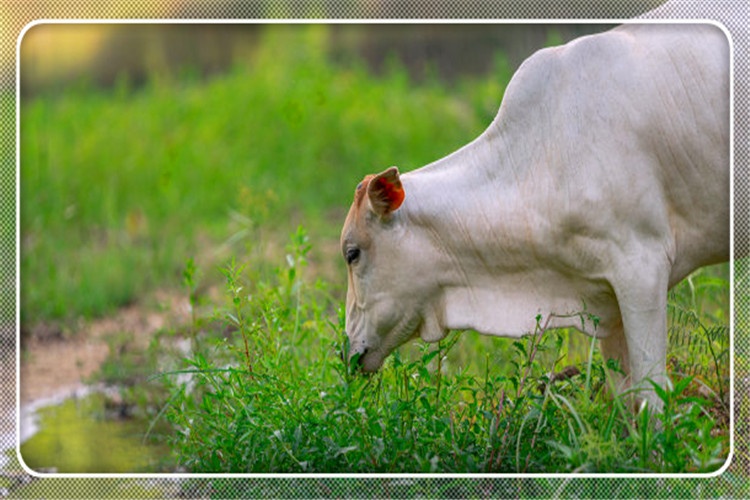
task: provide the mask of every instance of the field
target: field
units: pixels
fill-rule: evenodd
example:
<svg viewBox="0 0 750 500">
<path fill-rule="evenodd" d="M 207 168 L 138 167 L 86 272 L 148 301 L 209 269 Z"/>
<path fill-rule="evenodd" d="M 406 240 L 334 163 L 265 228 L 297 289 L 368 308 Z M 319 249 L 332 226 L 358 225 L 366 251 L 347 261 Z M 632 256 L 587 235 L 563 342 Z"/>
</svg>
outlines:
<svg viewBox="0 0 750 500">
<path fill-rule="evenodd" d="M 123 78 L 113 90 L 101 90 L 84 85 L 22 102 L 21 213 L 22 330 L 27 336 L 44 324 L 62 325 L 66 335 L 75 335 L 75 323 L 110 314 L 123 305 L 144 302 L 157 290 L 189 298 L 191 320 L 162 329 L 147 349 L 116 349 L 100 375 L 110 383 L 136 379 L 122 391 L 153 423 L 148 436 L 169 442 L 176 468 L 196 472 L 537 472 L 711 472 L 723 465 L 729 453 L 729 265 L 699 271 L 670 292 L 670 387 L 659 393 L 666 405 L 663 414 L 630 411 L 628 397 L 613 398 L 606 366 L 595 343 L 574 332 L 545 330 L 543 316 L 535 333 L 518 341 L 484 337 L 472 332 L 456 332 L 435 347 L 417 343 L 394 354 L 379 375 L 357 375 L 340 356 L 346 350 L 342 310 L 345 276 L 337 235 L 356 184 L 365 175 L 396 163 L 405 172 L 440 158 L 476 137 L 493 118 L 512 70 L 497 56 L 493 74 L 445 85 L 432 77 L 415 84 L 395 59 L 385 73 L 374 77 L 361 63 L 334 64 L 326 58 L 326 27 L 267 29 L 250 63 L 207 81 L 154 75 L 145 87 L 135 89 Z M 664 482 L 663 494 L 694 496 L 693 483 Z M 621 482 L 616 492 L 624 496 L 644 493 L 636 483 Z M 540 480 L 526 495 L 544 495 L 546 482 Z M 177 339 L 188 339 L 188 351 L 173 349 Z M 418 481 L 406 493 L 420 493 Z"/>
</svg>

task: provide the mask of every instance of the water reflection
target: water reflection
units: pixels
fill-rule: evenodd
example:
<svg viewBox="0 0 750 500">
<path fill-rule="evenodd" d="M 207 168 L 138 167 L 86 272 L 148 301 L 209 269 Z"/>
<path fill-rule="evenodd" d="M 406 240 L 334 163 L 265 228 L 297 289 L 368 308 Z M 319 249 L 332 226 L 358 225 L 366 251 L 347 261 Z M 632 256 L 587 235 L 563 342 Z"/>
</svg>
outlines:
<svg viewBox="0 0 750 500">
<path fill-rule="evenodd" d="M 68 398 L 56 405 L 48 406 L 38 409 L 34 416 L 36 431 L 21 445 L 20 452 L 26 465 L 34 470 L 64 473 L 113 473 L 136 472 L 169 472 L 168 447 L 153 437 L 143 438 L 149 423 L 136 418 L 119 418 L 117 412 L 107 408 L 107 397 L 101 393 L 92 393 L 81 397 Z"/>
</svg>

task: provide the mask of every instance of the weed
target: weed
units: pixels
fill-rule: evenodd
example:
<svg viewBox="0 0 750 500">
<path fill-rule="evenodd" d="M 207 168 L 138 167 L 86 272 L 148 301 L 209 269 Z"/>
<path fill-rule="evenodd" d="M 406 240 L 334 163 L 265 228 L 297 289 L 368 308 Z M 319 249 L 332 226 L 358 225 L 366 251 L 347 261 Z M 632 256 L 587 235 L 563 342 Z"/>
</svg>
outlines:
<svg viewBox="0 0 750 500">
<path fill-rule="evenodd" d="M 568 331 L 548 329 L 552 317 L 537 317 L 537 332 L 517 340 L 499 339 L 508 350 L 506 364 L 496 365 L 487 353 L 480 373 L 471 373 L 464 367 L 452 367 L 451 356 L 467 332 L 455 332 L 435 346 L 421 343 L 410 350 L 394 352 L 380 372 L 367 376 L 356 373 L 346 355 L 348 342 L 343 332 L 343 310 L 320 281 L 310 285 L 300 271 L 312 247 L 305 231 L 299 228 L 291 237 L 284 266 L 278 266 L 272 279 L 261 283 L 245 282 L 246 270 L 232 261 L 223 271 L 227 279 L 227 307 L 216 313 L 239 334 L 228 337 L 205 330 L 201 351 L 185 359 L 185 367 L 164 377 L 172 392 L 172 402 L 165 415 L 177 431 L 171 443 L 185 468 L 197 472 L 707 472 L 721 465 L 728 451 L 727 435 L 710 413 L 712 403 L 691 393 L 693 378 L 681 378 L 666 388 L 655 388 L 664 405 L 664 413 L 652 416 L 647 407 L 634 417 L 625 398 L 614 397 L 601 389 L 609 386 L 608 369 L 591 340 L 588 357 L 579 367 L 564 367 Z M 168 381 L 187 369 L 196 378 L 191 388 Z M 583 310 L 582 321 L 597 321 Z"/>
</svg>

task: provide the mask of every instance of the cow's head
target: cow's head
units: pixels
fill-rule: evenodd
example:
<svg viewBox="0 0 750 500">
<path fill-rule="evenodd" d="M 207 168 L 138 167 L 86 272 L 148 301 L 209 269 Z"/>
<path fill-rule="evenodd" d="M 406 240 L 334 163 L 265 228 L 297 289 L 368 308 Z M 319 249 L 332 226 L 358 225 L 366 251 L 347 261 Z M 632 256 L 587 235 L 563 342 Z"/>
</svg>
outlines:
<svg viewBox="0 0 750 500">
<path fill-rule="evenodd" d="M 350 358 L 359 353 L 359 362 L 364 372 L 376 371 L 382 364 L 385 357 L 401 344 L 418 335 L 428 341 L 439 341 L 447 332 L 440 324 L 438 309 L 434 302 L 436 287 L 430 245 L 416 225 L 405 216 L 403 206 L 406 196 L 397 167 L 392 167 L 379 174 L 366 176 L 356 189 L 354 200 L 346 219 L 341 236 L 341 249 L 348 268 L 348 286 L 346 306 L 346 330 L 350 343 Z"/>
</svg>

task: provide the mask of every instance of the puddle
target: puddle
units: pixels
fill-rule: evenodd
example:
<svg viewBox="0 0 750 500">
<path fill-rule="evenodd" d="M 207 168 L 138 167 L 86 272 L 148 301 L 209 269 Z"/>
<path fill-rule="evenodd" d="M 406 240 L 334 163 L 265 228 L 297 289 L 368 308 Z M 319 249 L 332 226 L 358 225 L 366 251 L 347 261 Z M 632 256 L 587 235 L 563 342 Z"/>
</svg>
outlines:
<svg viewBox="0 0 750 500">
<path fill-rule="evenodd" d="M 85 386 L 84 381 L 93 379 L 109 354 L 111 337 L 127 332 L 132 335 L 133 346 L 137 349 L 146 348 L 155 333 L 166 325 L 180 325 L 189 317 L 189 305 L 184 297 L 166 292 L 156 292 L 144 302 L 124 308 L 110 317 L 76 325 L 75 335 L 67 335 L 50 325 L 39 324 L 30 329 L 25 340 L 20 369 L 20 420 L 21 456 L 28 467 L 43 472 L 74 473 L 118 473 L 173 472 L 174 468 L 169 459 L 170 451 L 167 446 L 152 439 L 143 441 L 151 422 L 146 418 L 131 417 L 126 409 L 118 416 L 118 408 L 107 408 L 107 391 L 101 386 Z M 175 341 L 177 352 L 190 352 L 189 343 Z M 0 410 L 0 425 L 4 421 Z"/>
<path fill-rule="evenodd" d="M 138 418 L 118 418 L 106 404 L 107 396 L 103 392 L 81 387 L 72 397 L 47 399 L 25 407 L 21 419 L 21 456 L 28 467 L 41 472 L 84 473 L 169 472 L 169 450 L 166 445 L 143 439 L 150 423 Z"/>
</svg>

